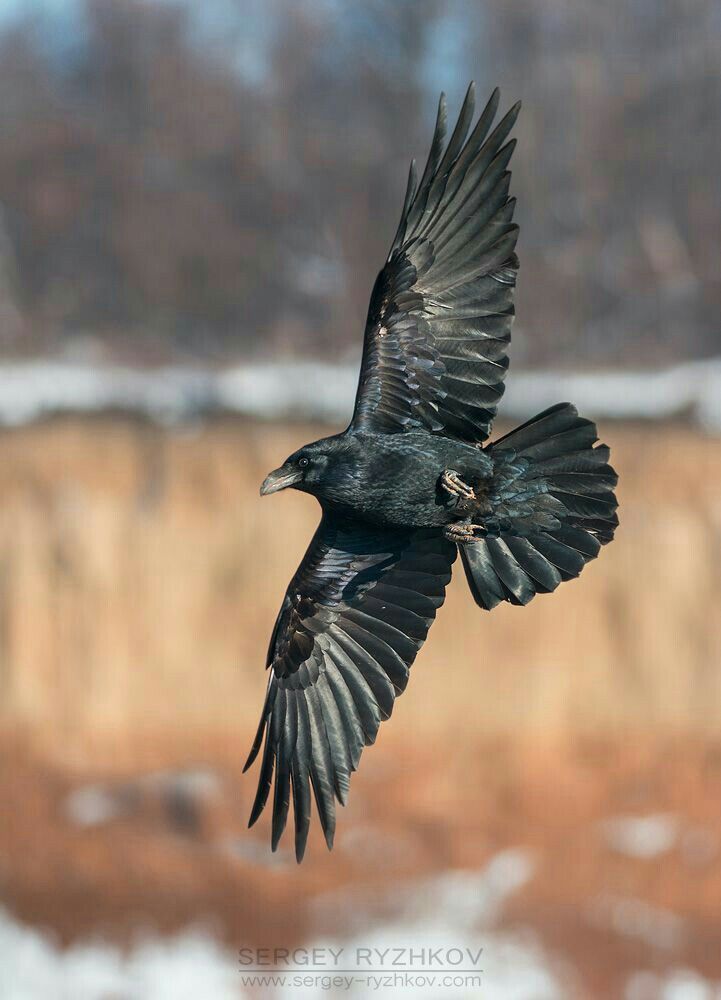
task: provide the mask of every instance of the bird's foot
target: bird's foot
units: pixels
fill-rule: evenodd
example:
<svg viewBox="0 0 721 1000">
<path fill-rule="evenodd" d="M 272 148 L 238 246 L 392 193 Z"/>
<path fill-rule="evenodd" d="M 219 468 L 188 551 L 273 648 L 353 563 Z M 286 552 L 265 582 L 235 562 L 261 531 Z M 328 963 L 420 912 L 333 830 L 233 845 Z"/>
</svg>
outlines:
<svg viewBox="0 0 721 1000">
<path fill-rule="evenodd" d="M 469 485 L 453 470 L 445 470 L 442 474 L 440 480 L 441 486 L 446 492 L 460 501 L 471 501 L 476 499 L 476 494 L 473 488 Z"/>
<path fill-rule="evenodd" d="M 465 521 L 457 521 L 446 526 L 444 533 L 446 539 L 457 544 L 465 544 L 476 540 L 480 537 L 485 536 L 486 530 L 484 526 Z"/>
</svg>

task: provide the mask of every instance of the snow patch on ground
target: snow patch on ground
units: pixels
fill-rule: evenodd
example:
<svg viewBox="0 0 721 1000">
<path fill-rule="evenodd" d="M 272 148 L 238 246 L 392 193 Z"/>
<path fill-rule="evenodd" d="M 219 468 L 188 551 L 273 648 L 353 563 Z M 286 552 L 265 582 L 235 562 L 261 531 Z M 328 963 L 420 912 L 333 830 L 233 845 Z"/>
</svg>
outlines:
<svg viewBox="0 0 721 1000">
<path fill-rule="evenodd" d="M 624 992 L 625 1000 L 721 1000 L 721 983 L 712 983 L 692 970 L 679 968 L 663 975 L 648 971 L 634 973 L 627 982 Z"/>
<path fill-rule="evenodd" d="M 0 909 L 0 954 L 2 958 L 2 1000 L 109 1000 L 199 1000 L 238 1000 L 242 997 L 235 956 L 219 946 L 212 938 L 200 931 L 189 931 L 167 939 L 145 939 L 125 952 L 115 946 L 99 941 L 85 943 L 65 949 L 60 949 L 50 936 L 14 921 L 8 914 Z"/>
<path fill-rule="evenodd" d="M 221 780 L 215 772 L 201 768 L 192 768 L 176 771 L 159 771 L 148 773 L 137 778 L 105 784 L 95 783 L 79 786 L 68 793 L 63 804 L 63 811 L 70 822 L 81 827 L 99 826 L 135 812 L 148 793 L 157 795 L 167 803 L 173 803 L 180 808 L 185 804 L 192 806 L 217 797 L 221 791 Z"/>
<path fill-rule="evenodd" d="M 462 977 L 453 985 L 442 985 L 440 972 L 433 986 L 415 990 L 414 995 L 433 997 L 475 998 L 481 995 L 500 1000 L 562 1000 L 569 995 L 560 982 L 553 964 L 534 935 L 525 929 L 513 932 L 497 930 L 495 926 L 506 902 L 532 878 L 536 867 L 534 855 L 523 849 L 509 849 L 499 853 L 480 871 L 451 871 L 392 888 L 392 914 L 379 922 L 372 919 L 368 900 L 346 889 L 318 899 L 318 916 L 329 924 L 354 916 L 355 930 L 350 936 L 314 942 L 319 946 L 345 949 L 343 954 L 354 954 L 358 948 L 386 949 L 390 946 L 418 951 L 425 949 L 459 949 L 473 954 L 483 948 L 479 964 L 480 986 L 470 978 L 464 982 Z M 404 994 L 396 984 L 372 990 L 372 996 L 389 1000 Z M 358 983 L 344 996 L 365 997 L 369 994 L 366 984 Z M 304 993 L 308 1000 L 319 1000 L 328 994 L 320 989 Z M 293 996 L 293 990 L 278 992 L 280 1000 Z"/>
<path fill-rule="evenodd" d="M 358 363 L 332 365 L 313 360 L 245 364 L 220 370 L 172 366 L 150 370 L 74 361 L 35 360 L 0 363 L 0 425 L 18 425 L 52 414 L 68 412 L 95 413 L 116 410 L 137 413 L 167 424 L 222 411 L 267 419 L 291 417 L 341 424 L 349 420 L 357 383 Z M 710 432 L 721 433 L 721 358 L 684 364 L 662 371 L 629 371 L 580 373 L 545 371 L 525 372 L 514 369 L 499 409 L 507 420 L 523 420 L 559 401 L 571 400 L 583 414 L 594 418 L 659 419 L 686 416 Z"/>
<path fill-rule="evenodd" d="M 637 939 L 654 948 L 665 952 L 679 948 L 686 938 L 687 926 L 683 918 L 669 910 L 649 904 L 642 900 L 613 893 L 602 893 L 588 907 L 587 915 L 589 922 L 599 927 L 612 930 L 620 935 Z"/>
<path fill-rule="evenodd" d="M 521 849 L 499 853 L 480 871 L 449 871 L 388 892 L 387 904 L 392 902 L 394 915 L 378 919 L 377 912 L 364 908 L 361 896 L 347 889 L 319 902 L 319 914 L 337 911 L 346 926 L 349 907 L 358 915 L 358 925 L 344 935 L 308 942 L 307 948 L 343 948 L 344 957 L 354 955 L 356 948 L 468 949 L 473 955 L 483 948 L 476 967 L 480 970 L 480 994 L 499 1000 L 563 1000 L 567 995 L 538 941 L 529 931 L 503 932 L 493 928 L 505 902 L 532 877 L 536 864 L 531 854 Z M 0 909 L 0 953 L 3 963 L 2 1000 L 109 1000 L 238 1000 L 245 996 L 237 954 L 225 948 L 201 930 L 191 930 L 165 939 L 147 938 L 124 950 L 102 941 L 90 941 L 62 950 L 49 934 L 23 925 Z M 405 995 L 458 998 L 479 996 L 478 983 L 441 985 L 439 972 L 434 985 L 408 990 L 397 985 L 372 987 L 360 982 L 341 993 L 331 991 L 321 983 L 301 990 L 290 981 L 263 989 L 262 995 L 272 1000 L 303 996 L 305 1000 L 321 1000 L 332 996 L 394 998 Z"/>
<path fill-rule="evenodd" d="M 639 860 L 653 860 L 677 847 L 684 862 L 690 867 L 702 867 L 708 865 L 716 858 L 719 847 L 718 836 L 709 828 L 698 826 L 686 826 L 680 817 L 670 812 L 638 816 L 629 815 L 608 818 L 598 825 L 598 831 L 609 847 L 617 852 Z"/>
<path fill-rule="evenodd" d="M 680 830 L 680 819 L 672 814 L 656 814 L 643 816 L 620 816 L 607 819 L 600 824 L 600 831 L 609 846 L 619 853 L 639 859 L 653 859 L 669 851 L 676 845 Z"/>
</svg>

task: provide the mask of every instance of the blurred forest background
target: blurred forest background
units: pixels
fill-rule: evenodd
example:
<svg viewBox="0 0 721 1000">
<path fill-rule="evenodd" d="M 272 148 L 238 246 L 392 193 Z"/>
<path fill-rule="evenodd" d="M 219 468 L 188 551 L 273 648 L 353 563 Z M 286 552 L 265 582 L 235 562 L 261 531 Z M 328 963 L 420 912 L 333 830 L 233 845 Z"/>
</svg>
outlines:
<svg viewBox="0 0 721 1000">
<path fill-rule="evenodd" d="M 472 78 L 482 100 L 498 82 L 505 105 L 524 99 L 514 166 L 522 262 L 514 356 L 515 364 L 655 365 L 718 353 L 721 299 L 717 244 L 721 230 L 719 40 L 721 9 L 717 0 L 637 0 L 474 3 L 433 0 L 283 2 L 278 0 L 220 0 L 199 4 L 174 0 L 4 0 L 0 23 L 0 194 L 4 271 L 0 346 L 4 352 L 60 351 L 92 341 L 116 357 L 137 362 L 172 357 L 220 360 L 263 354 L 356 354 L 370 288 L 396 226 L 409 157 L 426 155 L 439 90 L 448 91 L 451 118 Z"/>
<path fill-rule="evenodd" d="M 251 986 L 239 977 L 236 948 L 324 944 L 484 947 L 481 995 L 496 1000 L 715 1000 L 721 995 L 721 618 L 721 5 L 718 0 L 502 0 L 0 0 L 0 1000 L 215 1000 L 333 996 L 332 991 Z M 315 501 L 291 492 L 260 502 L 258 484 L 298 444 L 340 428 L 333 419 L 350 408 L 369 292 L 397 224 L 410 157 L 426 157 L 439 90 L 447 91 L 451 120 L 472 77 L 481 100 L 499 83 L 504 107 L 523 99 L 513 164 L 521 264 L 509 381 L 498 430 L 567 394 L 598 422 L 620 474 L 619 535 L 581 577 L 527 607 L 479 612 L 458 573 L 403 698 L 355 777 L 331 856 L 314 830 L 303 867 L 296 867 L 286 838 L 271 856 L 267 817 L 247 831 L 256 774 L 240 775 L 264 696 L 264 652 L 281 596 L 318 520 Z M 284 420 L 267 421 L 269 399 L 291 401 Z M 479 997 L 471 985 L 420 997 Z"/>
</svg>

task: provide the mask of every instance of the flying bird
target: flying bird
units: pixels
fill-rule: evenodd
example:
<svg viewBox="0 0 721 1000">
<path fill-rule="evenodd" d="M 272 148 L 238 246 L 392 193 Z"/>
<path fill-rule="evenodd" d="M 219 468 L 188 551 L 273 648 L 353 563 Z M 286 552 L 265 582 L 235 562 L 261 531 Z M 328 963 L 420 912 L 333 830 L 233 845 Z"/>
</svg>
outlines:
<svg viewBox="0 0 721 1000">
<path fill-rule="evenodd" d="M 371 294 L 355 408 L 348 429 L 300 448 L 264 480 L 262 496 L 290 487 L 315 495 L 322 509 L 320 524 L 286 592 L 271 637 L 267 660 L 269 678 L 260 723 L 245 769 L 249 768 L 262 748 L 259 782 L 248 825 L 257 821 L 272 791 L 272 850 L 276 849 L 293 803 L 296 858 L 302 860 L 309 831 L 313 796 L 328 848 L 333 847 L 337 801 L 346 804 L 351 774 L 408 681 L 410 668 L 443 601 L 458 552 L 476 604 L 487 611 L 504 601 L 520 606 L 576 576 L 613 536 L 617 524 L 616 475 L 594 425 L 567 402 L 555 405 L 503 437 L 485 445 L 505 385 L 518 259 L 508 165 L 516 142 L 508 139 L 521 107 L 518 103 L 494 126 L 500 95 L 496 89 L 472 129 L 476 97 L 471 83 L 447 145 L 445 100 L 442 94 L 429 156 L 419 181 L 412 161 L 399 226 Z"/>
</svg>

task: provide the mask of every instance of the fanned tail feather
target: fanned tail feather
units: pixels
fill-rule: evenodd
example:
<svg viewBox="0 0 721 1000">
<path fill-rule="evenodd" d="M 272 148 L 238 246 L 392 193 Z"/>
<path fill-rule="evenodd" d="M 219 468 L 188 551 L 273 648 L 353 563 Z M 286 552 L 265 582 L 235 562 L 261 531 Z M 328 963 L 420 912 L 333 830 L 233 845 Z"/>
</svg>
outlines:
<svg viewBox="0 0 721 1000">
<path fill-rule="evenodd" d="M 578 576 L 586 563 L 595 558 L 601 547 L 612 540 L 618 522 L 615 489 L 618 477 L 609 463 L 609 448 L 598 443 L 595 423 L 579 416 L 575 407 L 566 402 L 548 409 L 486 448 L 494 463 L 494 473 L 485 498 L 493 513 L 483 518 L 486 536 L 460 546 L 468 582 L 477 604 L 488 611 L 503 601 L 525 606 L 536 594 L 552 592 L 561 582 Z"/>
</svg>

